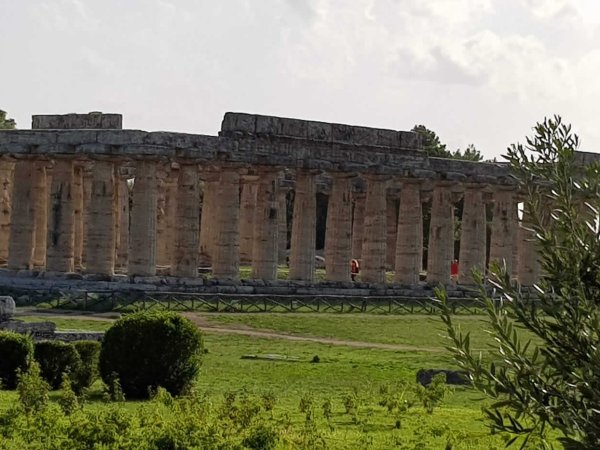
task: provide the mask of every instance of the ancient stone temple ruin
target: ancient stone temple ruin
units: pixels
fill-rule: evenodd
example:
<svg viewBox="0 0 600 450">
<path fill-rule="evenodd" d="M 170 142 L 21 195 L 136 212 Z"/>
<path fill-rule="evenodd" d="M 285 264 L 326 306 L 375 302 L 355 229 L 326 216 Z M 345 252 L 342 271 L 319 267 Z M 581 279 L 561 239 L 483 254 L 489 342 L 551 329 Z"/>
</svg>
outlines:
<svg viewBox="0 0 600 450">
<path fill-rule="evenodd" d="M 458 284 L 472 285 L 471 269 L 483 270 L 490 261 L 503 261 L 523 285 L 530 285 L 538 279 L 538 264 L 527 230 L 520 225 L 517 210 L 519 195 L 505 165 L 428 157 L 421 149 L 416 133 L 238 113 L 226 113 L 218 136 L 122 129 L 122 117 L 116 114 L 91 113 L 33 117 L 31 130 L 0 131 L 0 262 L 6 264 L 0 275 L 0 287 L 22 283 L 101 283 L 109 287 L 137 284 L 201 290 L 220 286 L 250 286 L 257 293 L 269 288 L 284 291 L 287 286 L 313 286 L 349 292 L 356 288 L 381 293 L 419 285 L 421 272 L 426 268 L 427 284 L 451 284 L 451 263 L 457 252 L 460 265 Z M 316 195 L 327 195 L 324 259 L 326 282 L 315 282 Z M 463 199 L 460 248 L 455 250 L 454 204 Z M 354 258 L 361 262 L 360 284 L 350 282 L 350 261 Z M 277 266 L 289 262 L 288 280 L 277 280 Z M 251 266 L 249 280 L 240 280 L 240 263 Z M 429 230 L 423 230 L 424 214 L 429 218 Z M 428 233 L 428 244 L 424 259 L 424 233 Z M 393 282 L 386 282 L 386 271 L 393 272 Z M 491 218 L 491 236 L 485 234 Z"/>
</svg>

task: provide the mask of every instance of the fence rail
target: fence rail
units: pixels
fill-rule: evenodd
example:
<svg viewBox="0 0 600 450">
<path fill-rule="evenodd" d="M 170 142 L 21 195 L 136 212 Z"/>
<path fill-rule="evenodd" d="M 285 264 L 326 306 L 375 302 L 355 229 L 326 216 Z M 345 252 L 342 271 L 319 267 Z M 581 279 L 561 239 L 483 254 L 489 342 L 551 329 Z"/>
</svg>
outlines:
<svg viewBox="0 0 600 450">
<path fill-rule="evenodd" d="M 128 312 L 141 309 L 158 309 L 182 311 L 256 313 L 282 312 L 287 313 L 370 313 L 393 314 L 435 314 L 439 312 L 434 299 L 427 297 L 416 297 L 380 296 L 359 297 L 324 295 L 249 295 L 216 293 L 146 292 L 85 291 L 49 291 L 42 295 L 38 292 L 34 295 L 18 297 L 17 304 L 22 305 L 35 305 L 53 308 L 89 311 L 107 311 Z M 451 298 L 447 299 L 449 305 L 456 314 L 475 314 L 481 312 L 481 304 L 474 298 Z"/>
</svg>

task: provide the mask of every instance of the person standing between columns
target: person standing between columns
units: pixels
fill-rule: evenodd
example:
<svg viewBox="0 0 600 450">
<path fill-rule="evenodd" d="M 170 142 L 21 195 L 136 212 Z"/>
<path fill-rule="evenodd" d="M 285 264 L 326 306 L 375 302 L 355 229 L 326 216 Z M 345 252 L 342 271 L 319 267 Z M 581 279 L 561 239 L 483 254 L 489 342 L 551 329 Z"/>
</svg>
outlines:
<svg viewBox="0 0 600 450">
<path fill-rule="evenodd" d="M 293 212 L 292 232 L 290 254 L 290 260 L 289 279 L 294 280 L 301 280 L 310 282 L 314 281 L 315 262 L 316 228 L 316 190 L 315 175 L 313 172 L 303 169 L 298 169 L 296 175 L 296 182 Z"/>
</svg>

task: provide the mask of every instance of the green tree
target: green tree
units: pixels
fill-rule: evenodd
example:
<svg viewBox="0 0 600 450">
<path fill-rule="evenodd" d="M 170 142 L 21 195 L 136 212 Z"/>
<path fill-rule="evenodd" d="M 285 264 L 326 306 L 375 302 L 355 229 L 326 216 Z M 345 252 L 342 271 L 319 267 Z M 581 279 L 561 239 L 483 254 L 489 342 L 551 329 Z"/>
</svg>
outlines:
<svg viewBox="0 0 600 450">
<path fill-rule="evenodd" d="M 454 153 L 446 149 L 446 145 L 442 143 L 438 135 L 433 131 L 422 125 L 415 125 L 411 130 L 419 135 L 421 139 L 421 145 L 428 156 L 446 158 L 475 161 L 479 161 L 483 160 L 483 157 L 478 149 L 473 144 L 469 144 L 464 151 L 457 149 Z"/>
<path fill-rule="evenodd" d="M 14 129 L 16 128 L 16 124 L 14 120 L 15 119 L 7 118 L 7 114 L 4 110 L 0 110 L 0 129 Z"/>
<path fill-rule="evenodd" d="M 528 138 L 526 146 L 512 145 L 506 157 L 523 190 L 528 194 L 523 207 L 530 214 L 534 239 L 543 275 L 533 290 L 524 289 L 512 280 L 504 265 L 492 264 L 488 281 L 497 293 L 493 299 L 484 285 L 483 277 L 479 276 L 480 300 L 484 303 L 490 333 L 494 340 L 489 352 L 483 357 L 471 348 L 469 333 L 463 333 L 454 325 L 444 290 L 438 291 L 444 321 L 451 343 L 449 347 L 459 366 L 469 372 L 472 385 L 494 401 L 486 412 L 492 428 L 512 435 L 509 443 L 521 441 L 523 447 L 535 441 L 536 448 L 549 448 L 544 436 L 549 429 L 561 432 L 560 442 L 567 449 L 600 449 L 600 285 L 600 237 L 597 214 L 600 209 L 600 166 L 596 164 L 585 166 L 578 165 L 575 151 L 580 140 L 558 116 L 536 125 L 534 137 Z"/>
</svg>

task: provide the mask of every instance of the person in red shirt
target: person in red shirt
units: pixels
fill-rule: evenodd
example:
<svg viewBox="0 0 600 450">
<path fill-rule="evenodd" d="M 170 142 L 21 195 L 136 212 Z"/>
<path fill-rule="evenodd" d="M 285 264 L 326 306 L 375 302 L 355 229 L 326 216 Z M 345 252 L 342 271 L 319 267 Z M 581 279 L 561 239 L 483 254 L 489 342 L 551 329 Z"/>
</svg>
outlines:
<svg viewBox="0 0 600 450">
<path fill-rule="evenodd" d="M 351 270 L 351 277 L 352 281 L 355 281 L 355 277 L 359 274 L 360 270 L 360 265 L 358 260 L 356 259 L 352 259 L 351 262 L 350 266 Z"/>
</svg>

